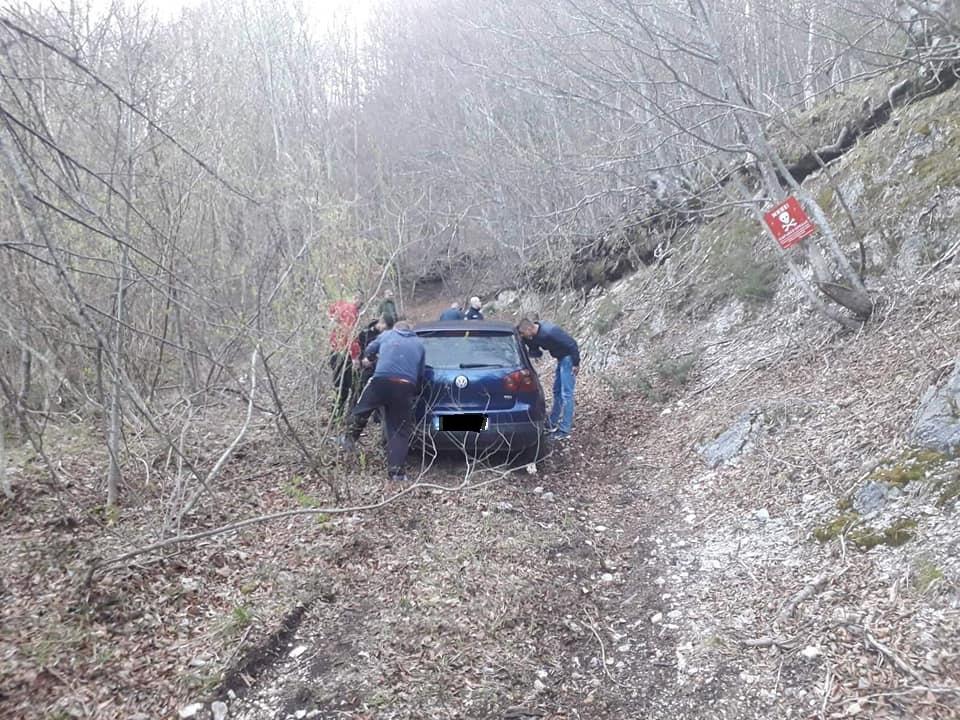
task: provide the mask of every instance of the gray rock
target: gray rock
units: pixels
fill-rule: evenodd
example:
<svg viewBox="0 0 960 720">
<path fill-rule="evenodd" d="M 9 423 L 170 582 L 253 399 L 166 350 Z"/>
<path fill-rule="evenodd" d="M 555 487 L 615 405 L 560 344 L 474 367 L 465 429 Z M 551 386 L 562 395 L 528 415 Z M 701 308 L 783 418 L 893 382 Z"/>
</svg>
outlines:
<svg viewBox="0 0 960 720">
<path fill-rule="evenodd" d="M 211 706 L 213 720 L 226 720 L 228 711 L 228 706 L 223 701 L 214 701 Z"/>
<path fill-rule="evenodd" d="M 952 373 L 946 383 L 939 387 L 930 387 L 922 398 L 909 433 L 909 440 L 912 444 L 946 453 L 954 454 L 960 452 L 960 362 L 956 362 Z"/>
<path fill-rule="evenodd" d="M 880 510 L 886 503 L 890 493 L 890 486 L 886 483 L 871 481 L 858 491 L 852 503 L 855 510 L 862 515 L 866 515 Z"/>
<path fill-rule="evenodd" d="M 183 720 L 196 717 L 197 715 L 204 707 L 202 703 L 192 703 L 181 708 L 178 713 L 179 717 Z"/>
<path fill-rule="evenodd" d="M 731 460 L 742 452 L 749 441 L 757 435 L 763 425 L 763 416 L 760 410 L 751 410 L 738 417 L 730 427 L 711 442 L 702 446 L 699 451 L 709 468 L 715 468 Z"/>
</svg>

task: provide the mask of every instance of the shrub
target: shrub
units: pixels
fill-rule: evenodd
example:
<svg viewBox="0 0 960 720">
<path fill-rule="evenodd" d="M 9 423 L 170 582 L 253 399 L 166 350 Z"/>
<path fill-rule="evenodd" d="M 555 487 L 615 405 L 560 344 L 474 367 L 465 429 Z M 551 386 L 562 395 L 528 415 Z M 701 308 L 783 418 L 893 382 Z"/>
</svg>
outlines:
<svg viewBox="0 0 960 720">
<path fill-rule="evenodd" d="M 671 357 L 664 355 L 659 355 L 654 359 L 653 368 L 657 376 L 671 384 L 680 387 L 684 386 L 688 383 L 692 371 L 699 359 L 701 352 L 699 349 L 676 357 Z"/>
</svg>

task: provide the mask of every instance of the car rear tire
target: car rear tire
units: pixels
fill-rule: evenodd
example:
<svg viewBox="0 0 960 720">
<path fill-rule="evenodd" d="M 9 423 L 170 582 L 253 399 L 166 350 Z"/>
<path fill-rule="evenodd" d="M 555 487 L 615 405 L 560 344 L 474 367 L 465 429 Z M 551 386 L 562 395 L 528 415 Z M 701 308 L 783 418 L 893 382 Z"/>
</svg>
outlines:
<svg viewBox="0 0 960 720">
<path fill-rule="evenodd" d="M 549 434 L 541 434 L 540 441 L 537 445 L 532 446 L 510 453 L 510 462 L 513 467 L 518 467 L 535 463 L 546 457 L 549 453 Z"/>
</svg>

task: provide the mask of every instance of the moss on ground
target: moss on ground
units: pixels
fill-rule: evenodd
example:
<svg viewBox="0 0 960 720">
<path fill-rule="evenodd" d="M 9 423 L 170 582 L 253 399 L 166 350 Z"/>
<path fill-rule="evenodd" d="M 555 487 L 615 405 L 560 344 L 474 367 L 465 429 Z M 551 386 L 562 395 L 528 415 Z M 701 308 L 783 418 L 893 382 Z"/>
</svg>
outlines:
<svg viewBox="0 0 960 720">
<path fill-rule="evenodd" d="M 917 193 L 925 194 L 938 188 L 960 185 L 960 113 L 952 113 L 935 120 L 927 127 L 932 127 L 929 137 L 933 140 L 934 148 L 931 153 L 914 164 L 911 174 L 915 175 L 920 182 L 915 189 Z"/>
<path fill-rule="evenodd" d="M 896 547 L 904 544 L 914 537 L 917 521 L 909 518 L 900 518 L 888 527 L 879 530 L 868 526 L 857 527 L 847 534 L 847 538 L 855 545 L 861 549 L 868 550 L 879 545 L 884 545 Z"/>
<path fill-rule="evenodd" d="M 901 489 L 910 483 L 924 479 L 931 473 L 940 468 L 949 458 L 943 453 L 924 448 L 910 448 L 899 456 L 883 463 L 870 474 L 868 481 L 882 482 Z"/>
<path fill-rule="evenodd" d="M 850 84 L 841 92 L 831 93 L 818 97 L 815 105 L 810 109 L 787 113 L 786 121 L 793 129 L 787 130 L 778 125 L 772 127 L 771 138 L 780 150 L 782 156 L 791 160 L 801 156 L 813 148 L 823 147 L 835 141 L 843 125 L 861 113 L 864 99 L 869 98 L 872 107 L 877 107 L 886 100 L 888 89 L 911 75 L 913 69 L 903 68 Z"/>
<path fill-rule="evenodd" d="M 938 496 L 936 503 L 938 507 L 946 507 L 951 505 L 960 499 L 960 470 L 951 476 L 943 480 L 937 484 Z"/>
<path fill-rule="evenodd" d="M 917 521 L 909 518 L 900 518 L 887 527 L 878 529 L 868 525 L 861 525 L 861 518 L 858 513 L 852 511 L 843 513 L 813 530 L 813 535 L 821 544 L 842 536 L 858 548 L 868 550 L 879 545 L 895 547 L 903 545 L 914 537 Z"/>
<path fill-rule="evenodd" d="M 734 297 L 751 304 L 760 304 L 772 298 L 776 293 L 784 268 L 773 251 L 773 241 L 767 239 L 762 227 L 754 218 L 738 213 L 731 213 L 712 228 L 717 238 L 705 258 L 702 276 L 705 280 L 694 289 L 694 298 L 709 307 Z"/>
<path fill-rule="evenodd" d="M 858 513 L 851 511 L 842 513 L 833 519 L 821 526 L 814 529 L 813 534 L 816 539 L 821 543 L 825 543 L 842 535 L 848 532 L 860 522 L 860 517 Z"/>
</svg>

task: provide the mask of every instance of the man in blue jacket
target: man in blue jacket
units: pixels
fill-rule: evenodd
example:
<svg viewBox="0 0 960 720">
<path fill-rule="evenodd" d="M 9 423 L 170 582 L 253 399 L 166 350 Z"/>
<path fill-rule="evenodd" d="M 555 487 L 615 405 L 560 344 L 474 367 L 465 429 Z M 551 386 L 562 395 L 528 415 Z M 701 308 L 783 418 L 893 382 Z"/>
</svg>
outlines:
<svg viewBox="0 0 960 720">
<path fill-rule="evenodd" d="M 353 451 L 373 410 L 381 408 L 387 439 L 387 462 L 388 478 L 391 483 L 406 482 L 405 465 L 415 421 L 415 405 L 425 368 L 425 352 L 422 342 L 416 335 L 408 322 L 400 321 L 395 324 L 393 329 L 379 335 L 368 344 L 363 353 L 362 364 L 367 368 L 371 363 L 370 358 L 377 356 L 376 369 L 351 413 L 350 428 L 347 435 L 341 440 L 341 447 Z"/>
<path fill-rule="evenodd" d="M 518 330 L 526 345 L 530 356 L 536 358 L 542 357 L 542 351 L 547 350 L 557 361 L 557 365 L 553 393 L 554 400 L 549 419 L 550 429 L 555 431 L 554 437 L 560 440 L 568 438 L 572 430 L 574 411 L 574 392 L 581 359 L 577 342 L 558 326 L 547 322 L 535 321 L 525 318 L 518 324 Z"/>
<path fill-rule="evenodd" d="M 459 302 L 453 302 L 451 306 L 443 311 L 438 320 L 445 321 L 451 321 L 462 320 L 464 319 L 464 315 L 461 309 Z"/>
</svg>

